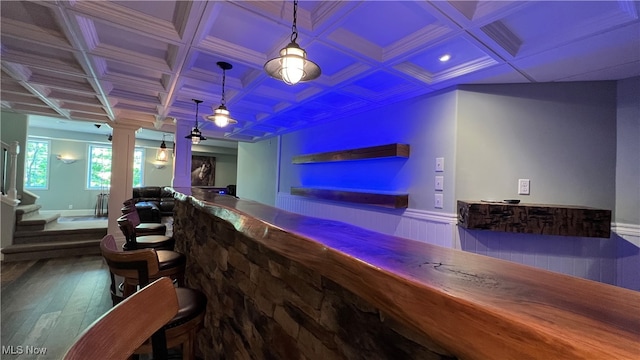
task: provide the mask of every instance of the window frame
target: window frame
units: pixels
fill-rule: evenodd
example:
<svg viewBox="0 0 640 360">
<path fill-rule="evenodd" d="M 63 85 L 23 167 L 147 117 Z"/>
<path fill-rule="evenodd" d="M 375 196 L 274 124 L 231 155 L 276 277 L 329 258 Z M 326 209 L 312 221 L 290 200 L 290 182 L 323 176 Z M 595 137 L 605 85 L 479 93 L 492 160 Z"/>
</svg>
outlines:
<svg viewBox="0 0 640 360">
<path fill-rule="evenodd" d="M 24 171 L 23 186 L 25 189 L 38 191 L 41 190 L 49 190 L 51 177 L 51 152 L 52 154 L 51 145 L 51 140 L 45 138 L 31 137 L 31 136 L 27 138 L 25 149 L 24 166 Z M 44 176 L 45 178 L 45 184 L 43 187 L 35 186 L 30 185 L 27 181 L 27 177 L 29 173 L 29 168 L 28 164 L 29 156 L 29 143 L 31 142 L 46 143 L 47 147 L 46 164 L 46 168 Z"/>
<path fill-rule="evenodd" d="M 109 191 L 111 184 L 110 172 L 109 175 L 108 184 L 101 186 L 91 186 L 92 175 L 93 171 L 92 172 L 93 157 L 94 159 L 93 149 L 98 148 L 109 149 L 111 153 L 108 159 L 110 168 L 113 160 L 112 147 L 113 146 L 95 143 L 96 144 L 88 144 L 87 151 L 87 173 L 85 185 L 86 190 L 98 191 L 96 190 L 105 191 Z M 144 166 L 146 153 L 144 148 L 136 146 L 134 149 L 134 161 L 132 178 L 134 179 L 133 186 L 144 186 Z M 135 174 L 137 167 L 136 161 L 139 157 L 139 172 L 140 184 L 136 184 L 135 179 Z"/>
</svg>

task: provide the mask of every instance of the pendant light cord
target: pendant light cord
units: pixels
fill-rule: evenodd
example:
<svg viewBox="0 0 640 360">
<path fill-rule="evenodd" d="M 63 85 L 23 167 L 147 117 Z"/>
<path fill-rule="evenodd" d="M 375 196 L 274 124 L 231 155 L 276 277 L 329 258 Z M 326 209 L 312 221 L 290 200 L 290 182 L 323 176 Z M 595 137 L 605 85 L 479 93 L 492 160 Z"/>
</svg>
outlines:
<svg viewBox="0 0 640 360">
<path fill-rule="evenodd" d="M 196 129 L 198 129 L 198 112 L 199 104 L 200 103 L 196 102 L 196 115 L 195 119 Z"/>
<path fill-rule="evenodd" d="M 294 43 L 296 42 L 298 36 L 297 27 L 297 10 L 298 0 L 294 0 L 293 17 L 292 31 L 291 38 L 291 42 Z"/>
<path fill-rule="evenodd" d="M 227 70 L 223 69 L 222 87 L 222 94 L 221 105 L 225 106 L 224 105 L 226 104 L 225 99 L 225 89 L 226 75 L 226 71 Z"/>
</svg>

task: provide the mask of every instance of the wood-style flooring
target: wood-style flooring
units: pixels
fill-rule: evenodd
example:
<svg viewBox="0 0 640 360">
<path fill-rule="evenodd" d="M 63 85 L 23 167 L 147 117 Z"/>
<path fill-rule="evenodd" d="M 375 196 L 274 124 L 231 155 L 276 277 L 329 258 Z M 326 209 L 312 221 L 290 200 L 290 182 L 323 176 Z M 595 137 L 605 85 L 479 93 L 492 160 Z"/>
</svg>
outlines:
<svg viewBox="0 0 640 360">
<path fill-rule="evenodd" d="M 0 272 L 1 284 L 0 294 L 1 302 L 1 325 L 0 342 L 2 346 L 1 359 L 60 359 L 79 334 L 101 315 L 111 308 L 111 300 L 109 294 L 109 278 L 108 269 L 101 256 L 79 256 L 18 262 L 2 263 Z"/>
</svg>

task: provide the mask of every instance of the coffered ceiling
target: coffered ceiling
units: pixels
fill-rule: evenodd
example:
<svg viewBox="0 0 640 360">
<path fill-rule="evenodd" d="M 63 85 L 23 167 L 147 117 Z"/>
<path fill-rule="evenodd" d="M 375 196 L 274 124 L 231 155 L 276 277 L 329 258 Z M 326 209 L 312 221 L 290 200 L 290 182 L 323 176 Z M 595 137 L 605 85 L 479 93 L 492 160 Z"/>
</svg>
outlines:
<svg viewBox="0 0 640 360">
<path fill-rule="evenodd" d="M 175 132 L 175 121 L 195 122 L 195 99 L 203 100 L 198 114 L 207 116 L 221 102 L 222 70 L 215 63 L 222 60 L 234 65 L 226 74 L 226 104 L 237 124 L 221 129 L 200 117 L 200 128 L 206 137 L 251 142 L 460 84 L 614 80 L 640 75 L 640 26 L 638 1 L 475 1 L 301 1 L 297 13 L 298 43 L 323 70 L 317 80 L 290 86 L 269 77 L 263 70 L 264 63 L 275 56 L 290 41 L 294 2 L 288 1 L 1 1 L 1 104 L 3 109 L 48 117 L 53 125 L 58 118 L 102 124 L 125 123 L 163 132 Z M 447 53 L 452 59 L 443 63 L 438 58 Z"/>
</svg>

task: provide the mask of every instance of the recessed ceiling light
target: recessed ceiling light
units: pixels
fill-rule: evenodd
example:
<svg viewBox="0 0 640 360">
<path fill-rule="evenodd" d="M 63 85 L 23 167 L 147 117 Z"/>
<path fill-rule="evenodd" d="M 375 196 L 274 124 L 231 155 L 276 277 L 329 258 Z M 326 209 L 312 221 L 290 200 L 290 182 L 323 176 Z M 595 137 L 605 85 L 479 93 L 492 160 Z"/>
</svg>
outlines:
<svg viewBox="0 0 640 360">
<path fill-rule="evenodd" d="M 445 54 L 441 56 L 440 55 L 439 60 L 442 62 L 446 62 L 450 60 L 451 59 L 451 55 L 447 54 Z"/>
</svg>

